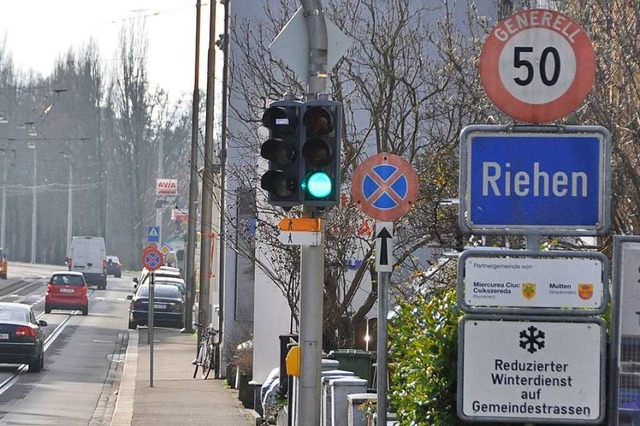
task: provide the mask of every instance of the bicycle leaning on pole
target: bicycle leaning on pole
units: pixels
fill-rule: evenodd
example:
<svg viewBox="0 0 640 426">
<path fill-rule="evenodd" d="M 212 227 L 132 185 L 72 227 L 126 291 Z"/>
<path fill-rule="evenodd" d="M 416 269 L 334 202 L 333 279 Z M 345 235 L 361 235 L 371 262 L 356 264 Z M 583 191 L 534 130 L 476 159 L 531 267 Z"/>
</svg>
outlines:
<svg viewBox="0 0 640 426">
<path fill-rule="evenodd" d="M 218 361 L 219 342 L 215 341 L 215 337 L 218 333 L 218 331 L 214 329 L 212 325 L 207 326 L 201 334 L 201 341 L 197 356 L 193 363 L 195 364 L 195 368 L 193 378 L 197 377 L 198 367 L 202 367 L 201 375 L 202 379 L 207 379 L 212 370 L 216 369 Z M 200 328 L 201 324 L 194 324 Z"/>
</svg>

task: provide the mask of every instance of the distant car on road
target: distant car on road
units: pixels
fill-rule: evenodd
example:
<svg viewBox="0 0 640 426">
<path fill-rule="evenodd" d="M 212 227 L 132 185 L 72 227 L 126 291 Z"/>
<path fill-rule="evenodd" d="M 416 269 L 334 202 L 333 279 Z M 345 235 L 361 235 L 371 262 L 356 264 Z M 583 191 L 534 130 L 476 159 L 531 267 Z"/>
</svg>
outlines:
<svg viewBox="0 0 640 426">
<path fill-rule="evenodd" d="M 107 271 L 107 275 L 112 275 L 116 277 L 116 278 L 120 278 L 122 274 L 122 266 L 120 261 L 118 257 L 114 255 L 107 255 L 107 266 L 106 264 Z"/>
<path fill-rule="evenodd" d="M 69 271 L 75 271 L 80 272 L 84 275 L 86 282 L 90 285 L 94 285 L 103 290 L 107 287 L 107 268 L 105 243 L 103 237 L 87 236 L 73 236 L 67 259 L 67 264 Z"/>
<path fill-rule="evenodd" d="M 0 302 L 0 363 L 21 364 L 29 364 L 29 372 L 37 372 L 41 371 L 44 365 L 44 346 L 45 336 L 41 328 L 47 326 L 47 322 L 43 320 L 36 320 L 35 316 L 30 306 L 18 303 Z"/>
<path fill-rule="evenodd" d="M 154 324 L 160 326 L 167 325 L 179 328 L 184 327 L 183 299 L 182 295 L 178 287 L 171 285 L 158 284 L 154 286 Z M 149 285 L 145 284 L 139 287 L 134 295 L 128 295 L 127 299 L 131 300 L 129 310 L 129 321 L 128 328 L 134 330 L 139 326 L 143 326 L 148 325 L 149 307 Z"/>
<path fill-rule="evenodd" d="M 155 279 L 164 278 L 176 278 L 182 280 L 182 277 L 179 269 L 174 267 L 161 266 L 161 267 L 154 271 L 153 271 Z M 151 272 L 144 267 L 139 278 L 134 277 L 133 280 L 134 283 L 133 288 L 133 292 L 137 289 L 139 285 L 148 284 L 149 279 Z"/>
<path fill-rule="evenodd" d="M 47 285 L 45 300 L 45 313 L 50 313 L 53 309 L 76 310 L 81 310 L 84 315 L 88 315 L 88 306 L 89 302 L 88 298 L 86 281 L 82 273 L 70 271 L 61 271 L 53 273 Z"/>
</svg>

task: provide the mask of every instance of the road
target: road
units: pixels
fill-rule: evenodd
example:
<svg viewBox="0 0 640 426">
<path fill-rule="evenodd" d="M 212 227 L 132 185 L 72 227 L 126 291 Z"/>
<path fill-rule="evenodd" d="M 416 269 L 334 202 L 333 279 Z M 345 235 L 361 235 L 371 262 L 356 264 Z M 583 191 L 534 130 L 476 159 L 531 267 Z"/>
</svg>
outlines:
<svg viewBox="0 0 640 426">
<path fill-rule="evenodd" d="M 39 373 L 29 373 L 26 366 L 0 364 L 0 423 L 4 425 L 95 425 L 108 424 L 114 408 L 128 340 L 127 317 L 128 302 L 126 297 L 131 288 L 131 276 L 124 275 L 120 278 L 109 277 L 106 290 L 90 290 L 89 316 L 82 316 L 80 311 L 55 311 L 44 315 L 44 296 L 46 289 L 46 280 L 54 270 L 64 270 L 64 266 L 20 264 L 12 261 L 9 266 L 9 278 L 0 282 L 0 300 L 17 302 L 31 305 L 37 317 L 47 321 L 44 369 Z"/>
</svg>

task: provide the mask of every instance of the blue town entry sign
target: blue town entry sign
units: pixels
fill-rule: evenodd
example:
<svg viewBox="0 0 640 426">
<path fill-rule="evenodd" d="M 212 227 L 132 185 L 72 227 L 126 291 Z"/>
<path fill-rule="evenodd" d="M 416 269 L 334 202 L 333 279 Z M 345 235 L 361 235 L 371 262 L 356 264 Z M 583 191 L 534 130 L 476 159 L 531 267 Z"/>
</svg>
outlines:
<svg viewBox="0 0 640 426">
<path fill-rule="evenodd" d="M 605 233 L 610 223 L 610 134 L 605 128 L 594 126 L 521 126 L 490 126 L 476 125 L 465 128 L 461 134 L 460 149 L 461 154 L 460 175 L 460 208 L 459 225 L 464 231 L 481 234 L 593 235 Z"/>
</svg>

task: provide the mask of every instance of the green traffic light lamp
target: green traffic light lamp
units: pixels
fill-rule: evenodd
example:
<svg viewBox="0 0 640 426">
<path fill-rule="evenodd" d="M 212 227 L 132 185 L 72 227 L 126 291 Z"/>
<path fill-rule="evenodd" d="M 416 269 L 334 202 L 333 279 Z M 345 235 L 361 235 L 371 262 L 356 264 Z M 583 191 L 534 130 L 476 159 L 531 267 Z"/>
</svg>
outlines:
<svg viewBox="0 0 640 426">
<path fill-rule="evenodd" d="M 331 179 L 327 173 L 322 171 L 318 171 L 310 174 L 306 177 L 301 186 L 303 190 L 313 198 L 316 199 L 321 199 L 329 196 L 332 192 L 333 184 Z"/>
</svg>

